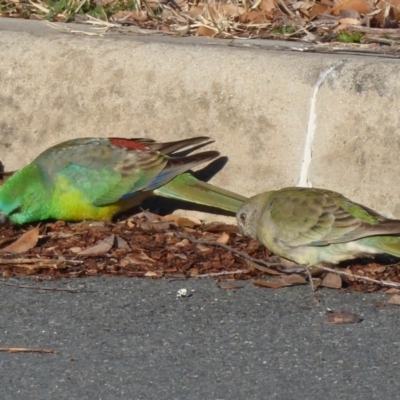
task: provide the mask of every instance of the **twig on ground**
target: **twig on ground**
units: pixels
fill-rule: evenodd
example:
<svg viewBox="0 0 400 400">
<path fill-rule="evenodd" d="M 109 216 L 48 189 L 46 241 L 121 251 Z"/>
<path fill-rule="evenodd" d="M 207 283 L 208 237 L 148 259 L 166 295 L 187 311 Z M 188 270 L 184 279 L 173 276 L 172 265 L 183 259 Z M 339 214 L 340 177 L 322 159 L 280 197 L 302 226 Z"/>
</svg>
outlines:
<svg viewBox="0 0 400 400">
<path fill-rule="evenodd" d="M 38 259 L 30 258 L 0 258 L 0 265 L 17 265 L 22 264 L 20 265 L 26 264 L 30 265 L 33 264 L 38 265 L 36 264 L 47 265 L 59 264 L 74 265 L 79 265 L 84 263 L 84 261 L 78 260 L 66 260 L 46 259 L 42 259 L 36 258 Z"/>
<path fill-rule="evenodd" d="M 354 274 L 350 272 L 342 271 L 327 267 L 318 265 L 318 268 L 328 272 L 334 273 L 340 275 L 357 279 L 372 283 L 378 284 L 382 286 L 386 286 L 396 288 L 400 288 L 400 283 L 392 282 L 391 281 L 379 280 L 359 275 Z"/>
<path fill-rule="evenodd" d="M 249 272 L 249 270 L 236 270 L 234 271 L 225 271 L 213 273 L 201 274 L 194 276 L 194 278 L 204 278 L 222 276 L 227 275 L 240 274 L 244 274 Z"/>
<path fill-rule="evenodd" d="M 212 241 L 203 240 L 194 238 L 190 235 L 183 234 L 183 233 L 178 231 L 174 231 L 174 234 L 178 237 L 182 239 L 186 239 L 190 241 L 195 244 L 207 245 L 211 246 L 220 247 L 224 249 L 245 259 L 249 260 L 253 262 L 258 263 L 267 267 L 280 266 L 282 263 L 270 263 L 260 259 L 254 258 L 245 253 L 235 249 L 225 244 Z"/>
<path fill-rule="evenodd" d="M 5 347 L 1 347 L 0 350 L 0 352 L 19 353 L 44 353 L 48 354 L 48 353 L 52 354 L 56 354 L 58 352 L 57 351 L 50 349 L 43 349 L 23 348 Z"/>
<path fill-rule="evenodd" d="M 37 286 L 27 285 L 23 285 L 15 283 L 7 282 L 4 280 L 0 280 L 3 284 L 7 286 L 11 286 L 24 289 L 41 290 L 54 291 L 58 291 L 74 293 L 78 293 L 86 290 L 86 285 L 83 285 L 82 284 L 80 288 L 65 288 L 49 287 Z"/>
<path fill-rule="evenodd" d="M 305 271 L 307 275 L 311 288 L 312 292 L 315 292 L 315 288 L 312 275 L 309 267 L 305 268 Z"/>
</svg>

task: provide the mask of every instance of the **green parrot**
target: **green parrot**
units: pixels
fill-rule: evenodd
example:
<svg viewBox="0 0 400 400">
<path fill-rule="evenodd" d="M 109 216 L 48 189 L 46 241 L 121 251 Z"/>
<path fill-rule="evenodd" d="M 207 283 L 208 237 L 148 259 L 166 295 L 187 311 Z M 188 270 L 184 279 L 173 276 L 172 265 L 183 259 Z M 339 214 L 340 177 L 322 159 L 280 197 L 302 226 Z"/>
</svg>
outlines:
<svg viewBox="0 0 400 400">
<path fill-rule="evenodd" d="M 335 264 L 343 261 L 365 256 L 380 254 L 387 254 L 400 258 L 400 220 L 389 219 L 366 207 L 350 200 L 337 192 L 320 189 L 291 187 L 259 194 L 247 200 L 237 213 L 237 219 L 240 232 L 244 235 L 257 239 L 273 253 L 302 265 L 313 266 L 323 263 Z"/>
<path fill-rule="evenodd" d="M 11 176 L 0 188 L 0 222 L 8 219 L 15 224 L 19 224 L 50 219 L 57 219 L 70 221 L 89 220 L 111 220 L 114 215 L 141 203 L 143 199 L 153 194 L 164 197 L 177 199 L 218 208 L 235 213 L 247 198 L 198 180 L 187 171 L 200 164 L 212 160 L 220 155 L 217 151 L 209 151 L 183 157 L 174 156 L 175 151 L 207 141 L 209 137 L 197 137 L 173 142 L 161 143 L 145 138 L 128 139 L 122 138 L 83 138 L 66 141 L 47 149 L 28 165 Z"/>
</svg>

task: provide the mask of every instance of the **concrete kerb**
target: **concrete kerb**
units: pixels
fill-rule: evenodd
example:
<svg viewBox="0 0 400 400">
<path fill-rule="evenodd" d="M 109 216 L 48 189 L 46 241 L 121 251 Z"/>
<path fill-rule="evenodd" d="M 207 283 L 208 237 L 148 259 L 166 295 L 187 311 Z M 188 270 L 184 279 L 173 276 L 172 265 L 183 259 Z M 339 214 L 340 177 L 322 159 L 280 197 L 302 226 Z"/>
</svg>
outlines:
<svg viewBox="0 0 400 400">
<path fill-rule="evenodd" d="M 400 73 L 398 60 L 367 57 L 309 54 L 270 50 L 275 45 L 265 41 L 267 48 L 231 46 L 232 42 L 208 39 L 111 34 L 102 37 L 70 34 L 57 31 L 40 22 L 0 19 L 0 111 L 0 158 L 9 170 L 21 167 L 50 145 L 70 138 L 88 136 L 146 136 L 161 140 L 169 140 L 198 135 L 210 135 L 216 142 L 207 148 L 216 148 L 230 160 L 211 182 L 248 196 L 270 189 L 299 184 L 332 189 L 389 215 L 400 216 L 399 190 L 396 185 L 399 171 L 398 156 L 400 149 L 400 107 L 398 103 L 400 92 Z M 87 29 L 79 24 L 76 29 Z"/>
</svg>

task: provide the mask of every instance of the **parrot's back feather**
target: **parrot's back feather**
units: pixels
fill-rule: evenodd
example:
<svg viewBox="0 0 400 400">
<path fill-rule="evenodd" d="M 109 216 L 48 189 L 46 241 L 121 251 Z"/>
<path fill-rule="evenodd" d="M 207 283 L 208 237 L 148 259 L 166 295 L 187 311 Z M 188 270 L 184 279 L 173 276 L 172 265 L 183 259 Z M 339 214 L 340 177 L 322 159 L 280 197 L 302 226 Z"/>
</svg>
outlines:
<svg viewBox="0 0 400 400">
<path fill-rule="evenodd" d="M 290 242 L 293 246 L 308 245 L 321 246 L 334 243 L 342 243 L 373 235 L 392 234 L 400 233 L 400 221 L 390 220 L 363 206 L 353 202 L 336 192 L 320 189 L 298 188 L 285 188 L 271 193 L 270 201 L 263 210 L 263 218 L 270 222 L 281 242 Z"/>
</svg>

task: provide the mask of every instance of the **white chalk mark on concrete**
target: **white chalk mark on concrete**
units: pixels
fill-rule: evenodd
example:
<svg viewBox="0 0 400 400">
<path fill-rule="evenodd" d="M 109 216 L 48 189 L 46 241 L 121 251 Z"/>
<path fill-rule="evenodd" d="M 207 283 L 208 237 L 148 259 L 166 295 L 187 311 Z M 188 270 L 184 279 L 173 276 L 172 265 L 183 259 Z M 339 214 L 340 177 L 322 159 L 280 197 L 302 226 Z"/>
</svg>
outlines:
<svg viewBox="0 0 400 400">
<path fill-rule="evenodd" d="M 316 83 L 312 97 L 311 102 L 307 132 L 302 163 L 301 168 L 299 181 L 297 185 L 299 187 L 312 187 L 312 183 L 308 179 L 308 175 L 309 169 L 312 159 L 312 149 L 316 128 L 316 109 L 317 95 L 320 87 L 325 80 L 329 75 L 338 65 L 343 64 L 341 62 L 330 67 L 326 70 L 321 73 Z"/>
</svg>

